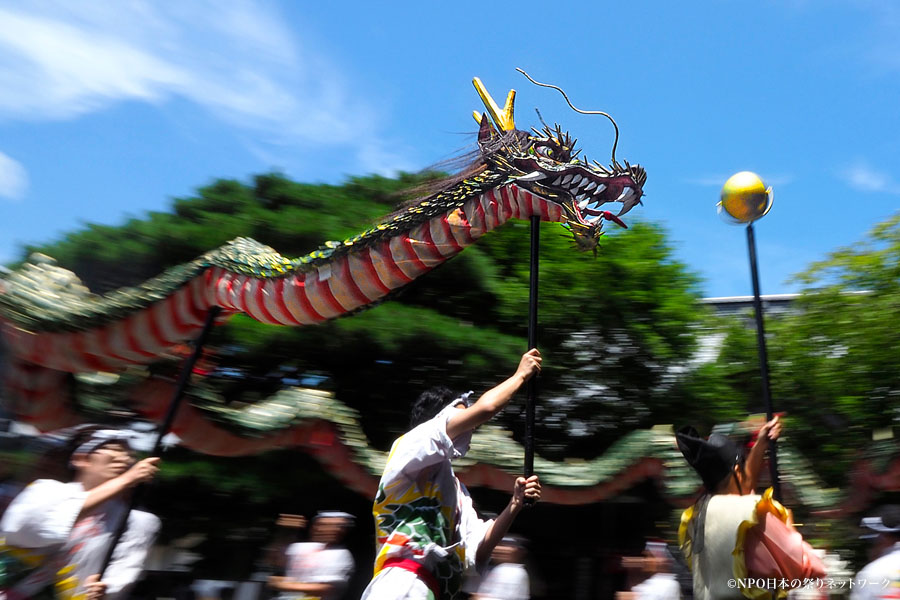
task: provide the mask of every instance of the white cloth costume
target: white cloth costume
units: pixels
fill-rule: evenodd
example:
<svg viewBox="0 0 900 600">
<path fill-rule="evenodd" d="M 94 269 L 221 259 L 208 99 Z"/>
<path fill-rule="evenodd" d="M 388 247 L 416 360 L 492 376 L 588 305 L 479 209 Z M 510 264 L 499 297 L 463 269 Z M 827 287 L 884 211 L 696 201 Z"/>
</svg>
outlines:
<svg viewBox="0 0 900 600">
<path fill-rule="evenodd" d="M 693 575 L 693 595 L 696 600 L 721 600 L 734 599 L 767 600 L 773 597 L 785 598 L 789 587 L 766 588 L 745 586 L 745 582 L 763 579 L 784 579 L 798 587 L 803 580 L 825 577 L 824 566 L 813 550 L 791 524 L 790 512 L 772 497 L 773 492 L 770 487 L 763 496 L 755 495 L 719 494 L 709 497 L 704 511 L 701 502 L 684 512 L 679 533 L 681 548 Z"/>
<path fill-rule="evenodd" d="M 80 482 L 64 483 L 52 480 L 37 480 L 24 489 L 8 507 L 0 523 L 0 557 L 5 562 L 7 581 L 0 586 L 6 594 L 5 600 L 17 600 L 21 598 L 53 598 L 76 599 L 83 596 L 83 583 L 86 578 L 99 572 L 114 530 L 127 506 L 119 499 L 109 500 L 88 515 L 78 518 L 87 495 Z M 106 600 L 127 598 L 130 587 L 137 581 L 147 554 L 160 527 L 160 519 L 149 513 L 132 510 L 128 518 L 128 525 L 117 546 L 103 579 L 107 586 Z"/>
<path fill-rule="evenodd" d="M 471 433 L 452 441 L 447 434 L 447 422 L 456 410 L 454 402 L 429 421 L 421 424 L 399 438 L 393 444 L 378 489 L 373 508 L 376 527 L 376 557 L 373 577 L 361 600 L 426 599 L 432 596 L 431 588 L 438 588 L 440 599 L 454 598 L 459 592 L 463 571 L 475 567 L 475 556 L 490 524 L 478 518 L 468 492 L 455 476 L 451 464 L 451 459 L 463 456 L 468 449 Z M 410 565 L 425 570 L 418 575 L 410 569 Z"/>
<path fill-rule="evenodd" d="M 487 574 L 478 588 L 477 595 L 480 600 L 529 600 L 530 596 L 529 577 L 524 565 L 512 563 L 502 563 L 492 568 Z"/>
<path fill-rule="evenodd" d="M 327 595 L 316 596 L 301 592 L 282 592 L 278 597 L 282 600 L 310 600 L 314 599 L 327 600 L 333 600 L 340 598 L 350 578 L 354 568 L 354 561 L 352 555 L 347 549 L 340 547 L 327 548 L 325 544 L 312 542 L 290 544 L 285 552 L 287 560 L 286 577 L 292 581 L 304 583 L 326 583 L 335 585 L 333 592 Z"/>
<path fill-rule="evenodd" d="M 864 567 L 856 576 L 849 600 L 893 600 L 900 599 L 900 541 L 884 554 Z"/>
<path fill-rule="evenodd" d="M 734 568 L 735 559 L 732 553 L 736 546 L 739 525 L 754 512 L 760 496 L 752 494 L 742 495 L 723 494 L 711 496 L 707 506 L 704 526 L 703 549 L 698 553 L 689 552 L 691 569 L 693 577 L 693 592 L 695 600 L 721 600 L 729 598 L 737 600 L 743 597 L 742 592 L 734 587 L 729 586 L 729 580 L 736 579 L 739 575 Z M 698 546 L 697 540 L 692 540 L 694 548 Z"/>
<path fill-rule="evenodd" d="M 632 587 L 631 591 L 635 594 L 636 600 L 679 600 L 681 597 L 681 588 L 674 574 L 670 573 L 655 573 L 650 577 L 638 584 Z"/>
</svg>

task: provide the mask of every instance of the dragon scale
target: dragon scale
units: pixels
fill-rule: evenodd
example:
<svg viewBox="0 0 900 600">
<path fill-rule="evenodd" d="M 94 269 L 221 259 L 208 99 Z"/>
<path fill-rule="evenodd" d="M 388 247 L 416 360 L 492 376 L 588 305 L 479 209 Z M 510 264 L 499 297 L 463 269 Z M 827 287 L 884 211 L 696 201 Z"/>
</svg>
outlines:
<svg viewBox="0 0 900 600">
<path fill-rule="evenodd" d="M 449 213 L 434 217 L 409 231 L 401 232 L 374 246 L 350 253 L 302 275 L 266 280 L 261 280 L 230 272 L 213 273 L 212 280 L 217 283 L 210 292 L 215 303 L 226 309 L 243 312 L 260 321 L 278 325 L 307 325 L 338 317 L 376 302 L 392 291 L 404 286 L 455 255 L 486 233 L 505 223 L 510 218 L 526 219 L 533 214 L 540 214 L 543 220 L 560 221 L 560 208 L 511 184 L 481 194 L 467 201 L 459 208 Z"/>
<path fill-rule="evenodd" d="M 438 183 L 435 191 L 396 211 L 382 222 L 342 242 L 329 242 L 299 259 L 286 259 L 273 249 L 246 238 L 237 239 L 186 264 L 175 266 L 147 282 L 100 296 L 90 293 L 72 273 L 56 266 L 46 257 L 38 257 L 0 280 L 0 331 L 6 356 L 2 377 L 6 407 L 18 418 L 44 430 L 70 425 L 80 419 L 71 406 L 72 374 L 122 371 L 129 366 L 149 364 L 198 334 L 211 307 L 221 307 L 218 324 L 239 312 L 270 325 L 309 326 L 369 307 L 449 259 L 510 219 L 528 219 L 533 215 L 568 227 L 582 251 L 595 248 L 605 219 L 624 224 L 600 205 L 621 202 L 620 216 L 639 203 L 646 174 L 639 165 L 619 164 L 614 155 L 609 168 L 577 158 L 573 140 L 557 126 L 532 133 L 514 129 L 511 93 L 502 112 L 476 80 L 493 122 L 483 113 L 479 119 L 479 158 L 460 175 Z M 143 413 L 155 419 L 155 409 Z"/>
<path fill-rule="evenodd" d="M 7 379 L 7 390 L 22 398 L 16 404 L 29 406 L 23 417 L 39 428 L 61 425 L 53 415 L 54 395 L 42 392 L 52 391 L 60 377 L 55 372 L 117 371 L 130 365 L 151 363 L 173 346 L 193 337 L 202 326 L 206 311 L 214 304 L 223 308 L 221 320 L 240 311 L 266 324 L 299 326 L 315 324 L 369 306 L 449 259 L 484 235 L 512 218 L 525 219 L 537 213 L 546 221 L 561 221 L 560 207 L 512 184 L 484 192 L 462 203 L 460 207 L 361 249 L 322 263 L 310 270 L 277 277 L 257 277 L 222 266 L 210 266 L 169 296 L 123 319 L 80 331 L 30 333 L 6 321 L 3 331 L 16 360 Z M 46 374 L 38 366 L 52 371 Z"/>
<path fill-rule="evenodd" d="M 525 219 L 539 213 L 543 220 L 559 221 L 562 215 L 559 207 L 513 185 L 507 185 L 474 197 L 452 212 L 434 217 L 408 231 L 402 231 L 375 244 L 322 263 L 310 270 L 278 277 L 257 277 L 221 266 L 210 267 L 169 296 L 123 319 L 85 330 L 62 332 L 27 332 L 6 322 L 5 334 L 15 355 L 23 361 L 66 372 L 114 371 L 131 364 L 143 364 L 156 359 L 167 349 L 192 337 L 203 323 L 205 313 L 213 304 L 222 307 L 224 317 L 240 312 L 267 324 L 298 326 L 315 324 L 368 306 L 426 273 L 511 218 Z"/>
</svg>

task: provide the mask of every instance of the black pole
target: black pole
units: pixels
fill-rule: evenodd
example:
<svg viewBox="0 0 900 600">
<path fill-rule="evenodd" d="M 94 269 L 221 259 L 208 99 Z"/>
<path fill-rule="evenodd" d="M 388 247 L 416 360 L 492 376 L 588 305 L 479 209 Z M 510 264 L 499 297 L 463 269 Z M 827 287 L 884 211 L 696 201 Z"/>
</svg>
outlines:
<svg viewBox="0 0 900 600">
<path fill-rule="evenodd" d="M 763 399 L 765 403 L 767 422 L 772 420 L 774 415 L 771 395 L 766 343 L 758 274 L 756 246 L 753 226 L 751 222 L 747 228 L 747 233 L 754 301 L 756 327 Z M 774 498 L 781 502 L 781 492 L 777 461 L 777 443 L 773 440 L 769 440 L 769 464 Z"/>
<path fill-rule="evenodd" d="M 537 347 L 537 318 L 539 255 L 539 236 L 541 219 L 539 215 L 531 215 L 530 261 L 529 315 L 528 328 L 528 350 Z M 535 407 L 537 391 L 537 376 L 535 375 L 528 381 L 527 390 L 525 440 L 524 474 L 526 478 L 533 475 L 534 455 L 534 441 Z"/>
<path fill-rule="evenodd" d="M 193 369 L 202 352 L 203 347 L 213 326 L 215 319 L 221 311 L 221 307 L 213 306 L 208 311 L 205 323 L 200 333 L 194 342 L 193 351 L 184 364 L 177 380 L 176 388 L 163 422 L 159 428 L 156 440 L 149 456 L 158 456 L 162 446 L 162 440 L 171 428 L 182 399 Z M 140 487 L 132 492 L 127 509 L 121 516 L 110 542 L 99 574 L 101 582 L 111 560 L 115 549 L 126 528 L 130 513 L 137 503 Z"/>
</svg>

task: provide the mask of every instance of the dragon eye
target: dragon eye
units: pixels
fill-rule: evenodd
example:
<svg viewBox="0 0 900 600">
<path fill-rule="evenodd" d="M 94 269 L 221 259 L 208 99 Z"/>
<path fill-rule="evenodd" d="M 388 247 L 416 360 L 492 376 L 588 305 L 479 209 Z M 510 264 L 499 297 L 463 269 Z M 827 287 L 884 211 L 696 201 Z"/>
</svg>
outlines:
<svg viewBox="0 0 900 600">
<path fill-rule="evenodd" d="M 545 146 L 539 146 L 535 148 L 536 155 L 537 154 L 544 157 L 551 158 L 554 156 L 554 152 L 552 148 Z"/>
</svg>

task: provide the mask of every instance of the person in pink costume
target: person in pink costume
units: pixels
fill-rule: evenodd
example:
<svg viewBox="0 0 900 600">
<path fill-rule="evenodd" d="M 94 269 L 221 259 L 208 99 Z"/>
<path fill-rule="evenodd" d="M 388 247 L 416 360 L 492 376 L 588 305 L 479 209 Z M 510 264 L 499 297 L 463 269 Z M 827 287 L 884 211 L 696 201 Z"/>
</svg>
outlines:
<svg viewBox="0 0 900 600">
<path fill-rule="evenodd" d="M 794 527 L 790 511 L 773 498 L 771 487 L 760 496 L 754 492 L 770 440 L 777 440 L 782 429 L 779 419 L 775 417 L 760 429 L 756 443 L 746 456 L 741 447 L 725 436 L 714 433 L 704 440 L 693 427 L 684 427 L 675 434 L 679 449 L 703 481 L 705 492 L 697 502 L 683 513 L 679 533 L 679 543 L 693 575 L 693 592 L 695 600 L 719 600 L 747 598 L 753 600 L 785 597 L 789 589 L 825 575 L 824 565 Z M 774 585 L 757 586 L 761 579 Z"/>
</svg>

